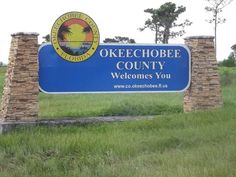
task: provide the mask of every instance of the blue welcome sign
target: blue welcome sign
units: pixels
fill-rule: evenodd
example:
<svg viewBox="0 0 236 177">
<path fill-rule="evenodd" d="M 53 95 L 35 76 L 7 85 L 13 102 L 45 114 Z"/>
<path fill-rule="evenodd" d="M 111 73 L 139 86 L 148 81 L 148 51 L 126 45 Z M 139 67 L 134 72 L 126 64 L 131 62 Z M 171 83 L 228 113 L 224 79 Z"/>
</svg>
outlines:
<svg viewBox="0 0 236 177">
<path fill-rule="evenodd" d="M 39 86 L 41 90 L 46 93 L 104 93 L 135 92 L 180 92 L 185 90 L 189 87 L 191 75 L 191 58 L 189 50 L 185 45 L 151 45 L 131 44 L 127 45 L 121 44 L 100 44 L 92 56 L 85 60 L 80 62 L 72 62 L 64 59 L 56 52 L 51 44 L 48 43 L 41 46 L 39 50 Z"/>
</svg>

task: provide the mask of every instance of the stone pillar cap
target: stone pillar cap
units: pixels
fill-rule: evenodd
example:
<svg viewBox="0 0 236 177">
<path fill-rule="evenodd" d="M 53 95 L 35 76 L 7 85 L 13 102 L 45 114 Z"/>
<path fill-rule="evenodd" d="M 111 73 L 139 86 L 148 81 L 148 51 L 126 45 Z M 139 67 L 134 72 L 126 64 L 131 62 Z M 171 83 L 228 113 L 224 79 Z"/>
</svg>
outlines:
<svg viewBox="0 0 236 177">
<path fill-rule="evenodd" d="M 38 36 L 39 34 L 40 33 L 32 32 L 17 32 L 10 35 L 13 36 Z"/>
<path fill-rule="evenodd" d="M 198 36 L 193 36 L 185 37 L 184 40 L 197 39 L 214 39 L 214 36 L 211 36 L 202 35 Z"/>
</svg>

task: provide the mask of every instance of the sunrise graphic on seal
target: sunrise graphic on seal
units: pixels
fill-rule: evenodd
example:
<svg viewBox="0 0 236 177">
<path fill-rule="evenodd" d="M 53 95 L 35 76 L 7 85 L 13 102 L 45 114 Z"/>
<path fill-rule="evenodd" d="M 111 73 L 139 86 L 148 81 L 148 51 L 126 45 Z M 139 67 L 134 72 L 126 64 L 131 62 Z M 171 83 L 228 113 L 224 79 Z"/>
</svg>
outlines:
<svg viewBox="0 0 236 177">
<path fill-rule="evenodd" d="M 94 36 L 91 28 L 85 21 L 81 19 L 74 18 L 66 21 L 59 27 L 57 38 L 62 50 L 68 54 L 72 55 L 73 56 L 77 56 L 81 55 L 85 53 L 91 48 L 93 41 Z"/>
<path fill-rule="evenodd" d="M 63 59 L 72 62 L 81 62 L 86 60 L 90 58 L 94 54 L 97 49 L 99 45 L 99 31 L 97 26 L 93 19 L 87 15 L 83 13 L 79 12 L 69 12 L 62 15 L 55 21 L 51 30 L 51 42 L 56 53 Z"/>
</svg>

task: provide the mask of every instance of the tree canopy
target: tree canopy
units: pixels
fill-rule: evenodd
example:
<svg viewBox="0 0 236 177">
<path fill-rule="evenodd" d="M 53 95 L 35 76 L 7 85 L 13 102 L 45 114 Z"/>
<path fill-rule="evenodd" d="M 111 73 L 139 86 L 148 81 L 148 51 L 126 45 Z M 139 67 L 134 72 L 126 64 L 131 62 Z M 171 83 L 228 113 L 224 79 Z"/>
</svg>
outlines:
<svg viewBox="0 0 236 177">
<path fill-rule="evenodd" d="M 219 62 L 219 66 L 232 67 L 236 67 L 236 59 L 233 53 L 232 52 L 228 58 L 223 60 L 224 61 Z"/>
<path fill-rule="evenodd" d="M 150 8 L 143 11 L 150 14 L 151 14 L 151 18 L 147 19 L 143 28 L 138 29 L 142 31 L 148 28 L 149 29 L 155 32 L 155 43 L 159 42 L 164 43 L 168 43 L 170 38 L 176 38 L 177 36 L 181 36 L 186 33 L 185 32 L 184 28 L 192 24 L 193 23 L 186 19 L 184 22 L 180 23 L 176 23 L 177 19 L 178 19 L 179 15 L 186 11 L 186 8 L 183 6 L 179 6 L 177 7 L 175 3 L 169 2 L 166 3 L 160 6 L 160 8 L 156 9 Z"/>
<path fill-rule="evenodd" d="M 50 42 L 51 41 L 50 36 L 50 34 L 46 34 L 48 35 L 41 37 L 44 39 L 43 43 Z"/>
<path fill-rule="evenodd" d="M 209 6 L 206 6 L 205 9 L 207 12 L 211 12 L 212 14 L 212 18 L 208 20 L 207 21 L 207 22 L 215 24 L 214 25 L 215 41 L 215 51 L 217 48 L 217 28 L 218 24 L 223 23 L 225 23 L 226 19 L 222 17 L 219 16 L 219 15 L 227 5 L 228 5 L 234 0 L 206 0 L 209 4 Z"/>
<path fill-rule="evenodd" d="M 231 48 L 231 49 L 236 51 L 236 44 L 234 44 Z"/>
<path fill-rule="evenodd" d="M 106 39 L 102 42 L 107 43 L 136 43 L 135 40 L 127 37 L 115 36 L 115 38 L 104 38 Z"/>
</svg>

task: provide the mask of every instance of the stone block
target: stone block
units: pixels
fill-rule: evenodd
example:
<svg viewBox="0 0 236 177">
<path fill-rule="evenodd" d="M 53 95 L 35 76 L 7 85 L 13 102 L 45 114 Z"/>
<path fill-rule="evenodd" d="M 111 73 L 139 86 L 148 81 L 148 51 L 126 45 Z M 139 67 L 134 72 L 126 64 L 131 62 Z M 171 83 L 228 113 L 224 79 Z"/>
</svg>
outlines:
<svg viewBox="0 0 236 177">
<path fill-rule="evenodd" d="M 7 70 L 5 80 L 2 99 L 0 111 L 0 121 L 7 122 L 22 121 L 22 120 L 31 122 L 37 120 L 38 116 L 38 66 L 37 62 L 38 40 L 38 34 L 34 33 L 16 33 L 12 35 L 11 48 L 10 47 L 9 61 Z"/>
<path fill-rule="evenodd" d="M 187 112 L 212 109 L 223 107 L 220 82 L 218 71 L 215 51 L 214 46 L 214 37 L 208 36 L 195 36 L 191 37 L 185 38 L 185 44 L 190 48 L 192 59 L 191 57 L 192 67 L 192 74 L 191 83 L 189 88 L 184 94 L 184 104 L 183 102 L 184 112 Z"/>
</svg>

